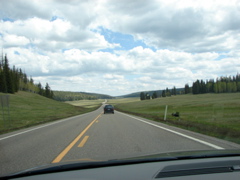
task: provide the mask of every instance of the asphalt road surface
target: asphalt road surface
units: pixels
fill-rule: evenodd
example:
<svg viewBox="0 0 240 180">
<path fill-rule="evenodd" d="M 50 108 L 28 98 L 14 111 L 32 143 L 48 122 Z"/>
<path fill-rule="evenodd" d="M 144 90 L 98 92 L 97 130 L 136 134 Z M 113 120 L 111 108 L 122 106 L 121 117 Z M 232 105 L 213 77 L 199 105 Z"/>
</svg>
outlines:
<svg viewBox="0 0 240 180">
<path fill-rule="evenodd" d="M 138 156 L 151 154 L 180 151 L 202 150 L 225 149 L 229 149 L 240 148 L 240 145 L 199 134 L 145 119 L 130 115 L 125 114 L 115 111 L 115 114 L 103 114 L 103 106 L 97 110 L 93 112 L 41 125 L 21 130 L 6 134 L 0 136 L 0 175 L 4 175 L 47 164 L 63 162 L 82 161 L 97 161 Z"/>
</svg>

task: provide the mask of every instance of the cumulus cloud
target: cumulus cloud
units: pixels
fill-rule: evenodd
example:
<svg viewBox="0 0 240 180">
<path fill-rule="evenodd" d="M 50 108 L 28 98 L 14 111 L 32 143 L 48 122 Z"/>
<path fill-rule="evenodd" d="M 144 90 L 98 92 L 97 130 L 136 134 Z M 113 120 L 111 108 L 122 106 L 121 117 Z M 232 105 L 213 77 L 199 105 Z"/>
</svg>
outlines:
<svg viewBox="0 0 240 180">
<path fill-rule="evenodd" d="M 139 91 L 177 87 L 183 87 L 185 83 L 191 83 L 197 79 L 208 79 L 228 75 L 235 75 L 240 69 L 239 47 L 240 37 L 240 5 L 237 0 L 219 1 L 204 0 L 200 1 L 186 0 L 179 1 L 175 0 L 164 1 L 160 0 L 149 1 L 141 0 L 133 1 L 123 0 L 87 1 L 65 0 L 61 1 L 51 0 L 44 1 L 30 0 L 1 1 L 0 14 L 0 35 L 2 48 L 9 58 L 10 64 L 20 68 L 33 77 L 35 81 L 48 82 L 54 90 L 64 90 L 96 92 L 113 95 L 119 95 Z M 129 44 L 125 39 L 130 37 L 134 38 L 129 40 Z M 124 37 L 124 41 L 120 40 Z"/>
<path fill-rule="evenodd" d="M 226 50 L 230 50 L 232 46 L 237 47 L 235 42 L 228 41 L 230 42 L 224 44 L 226 37 L 222 38 L 221 34 L 228 33 L 228 37 L 235 39 L 236 34 L 239 40 L 239 20 L 240 16 L 239 5 L 236 0 L 224 1 L 202 1 L 200 2 L 188 1 L 182 0 L 184 1 L 152 1 L 151 3 L 144 1 L 134 1 L 130 3 L 123 1 L 107 1 L 108 7 L 106 10 L 111 15 L 108 22 L 105 22 L 106 26 L 117 31 L 119 31 L 131 34 L 137 39 L 143 40 L 147 44 L 159 48 L 169 48 L 173 50 L 182 50 L 190 52 L 221 51 Z M 206 48 L 206 43 L 207 43 L 213 46 L 210 48 Z"/>
</svg>

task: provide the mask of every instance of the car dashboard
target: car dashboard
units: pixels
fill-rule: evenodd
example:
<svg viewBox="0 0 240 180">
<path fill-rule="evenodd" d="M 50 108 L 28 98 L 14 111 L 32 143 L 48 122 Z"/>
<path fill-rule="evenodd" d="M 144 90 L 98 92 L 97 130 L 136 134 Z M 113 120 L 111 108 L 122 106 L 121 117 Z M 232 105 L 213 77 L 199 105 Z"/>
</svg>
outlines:
<svg viewBox="0 0 240 180">
<path fill-rule="evenodd" d="M 94 179 L 98 180 L 99 179 L 106 180 L 111 179 L 118 180 L 135 179 L 142 180 L 163 179 L 174 180 L 207 179 L 215 180 L 224 179 L 239 179 L 240 175 L 240 156 L 233 157 L 225 157 L 207 158 L 187 159 L 179 160 L 154 161 L 156 162 L 151 161 L 142 163 L 141 161 L 129 161 L 128 163 L 118 162 L 113 161 L 103 165 L 99 162 L 97 166 L 89 166 L 82 168 L 71 170 L 47 173 L 43 171 L 38 171 L 39 173 L 31 173 L 26 176 L 16 175 L 5 179 L 21 179 L 28 180 L 49 179 L 53 180 L 56 179 L 60 180 L 67 179 L 71 180 L 72 179 Z"/>
</svg>

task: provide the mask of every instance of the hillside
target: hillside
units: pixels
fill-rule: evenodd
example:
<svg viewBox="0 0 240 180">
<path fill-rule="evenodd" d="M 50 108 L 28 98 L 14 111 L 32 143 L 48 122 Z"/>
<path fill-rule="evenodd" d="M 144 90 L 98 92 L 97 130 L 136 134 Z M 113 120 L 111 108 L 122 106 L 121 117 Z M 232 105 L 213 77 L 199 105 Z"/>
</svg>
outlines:
<svg viewBox="0 0 240 180">
<path fill-rule="evenodd" d="M 4 108 L 4 111 L 0 110 L 0 133 L 7 132 L 7 131 L 17 129 L 34 125 L 51 121 L 68 117 L 80 114 L 91 111 L 99 107 L 101 103 L 99 103 L 99 106 L 97 105 L 89 107 L 85 107 L 74 106 L 66 103 L 60 102 L 41 96 L 37 94 L 21 91 L 14 94 L 7 94 L 9 97 L 9 116 L 7 107 Z M 0 96 L 5 96 L 6 94 L 0 93 Z"/>
<path fill-rule="evenodd" d="M 149 94 L 151 97 L 155 91 L 159 97 L 160 96 L 161 96 L 163 90 L 152 90 L 148 91 L 144 91 L 132 93 L 126 95 L 116 96 L 119 98 L 123 98 L 136 97 L 140 97 L 140 93 L 142 92 L 146 93 L 150 93 Z M 184 88 L 177 88 L 177 90 L 176 88 L 177 94 L 180 94 L 181 91 L 184 91 Z"/>
<path fill-rule="evenodd" d="M 84 100 L 88 100 L 105 99 L 110 99 L 114 98 L 114 97 L 107 95 L 94 93 L 80 92 L 63 91 L 53 91 L 54 94 L 53 99 L 57 100 L 58 101 L 71 101 Z"/>
</svg>

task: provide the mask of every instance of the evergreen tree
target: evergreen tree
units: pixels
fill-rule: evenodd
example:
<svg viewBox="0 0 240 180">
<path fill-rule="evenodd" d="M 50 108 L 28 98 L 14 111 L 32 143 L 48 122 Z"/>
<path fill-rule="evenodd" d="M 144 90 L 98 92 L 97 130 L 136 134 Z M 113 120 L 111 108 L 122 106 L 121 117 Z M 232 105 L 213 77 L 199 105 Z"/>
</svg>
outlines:
<svg viewBox="0 0 240 180">
<path fill-rule="evenodd" d="M 144 99 L 148 100 L 152 98 L 151 97 L 149 93 L 146 93 L 146 98 Z"/>
<path fill-rule="evenodd" d="M 189 84 L 185 84 L 184 92 L 185 94 L 189 94 L 190 93 L 190 89 Z"/>
<path fill-rule="evenodd" d="M 44 94 L 44 90 L 40 82 L 39 82 L 37 86 L 38 88 L 38 94 L 43 96 Z"/>
<path fill-rule="evenodd" d="M 3 68 L 3 72 L 6 79 L 7 91 L 7 93 L 14 93 L 14 90 L 12 78 L 11 69 L 10 71 L 8 60 L 6 55 L 5 55 Z"/>
<path fill-rule="evenodd" d="M 162 97 L 166 97 L 166 93 L 164 89 L 162 92 Z"/>
<path fill-rule="evenodd" d="M 171 93 L 168 88 L 166 88 L 166 92 L 165 95 L 167 96 L 171 96 Z"/>
<path fill-rule="evenodd" d="M 192 88 L 193 95 L 194 94 L 199 94 L 200 92 L 200 83 L 198 79 L 197 81 L 193 83 Z"/>
<path fill-rule="evenodd" d="M 7 88 L 6 79 L 4 71 L 4 65 L 3 67 L 4 63 L 3 58 L 2 61 L 0 63 L 0 92 L 7 93 Z"/>
<path fill-rule="evenodd" d="M 14 87 L 14 92 L 17 92 L 19 89 L 19 74 L 18 69 L 15 68 L 15 66 L 13 66 L 12 75 Z"/>
<path fill-rule="evenodd" d="M 174 86 L 171 93 L 172 95 L 176 95 L 177 94 L 176 87 Z"/>
<path fill-rule="evenodd" d="M 48 98 L 51 98 L 51 90 L 49 85 L 48 84 L 47 82 L 45 88 L 44 96 Z"/>
<path fill-rule="evenodd" d="M 140 100 L 145 100 L 146 98 L 145 94 L 146 93 L 142 92 L 140 94 Z"/>
<path fill-rule="evenodd" d="M 199 93 L 202 93 L 200 94 L 206 93 L 206 85 L 204 81 L 202 79 L 200 83 L 200 88 Z"/>
<path fill-rule="evenodd" d="M 158 97 L 157 93 L 158 92 L 154 91 L 152 97 L 152 99 L 154 99 Z"/>
<path fill-rule="evenodd" d="M 237 83 L 236 81 L 237 91 L 238 92 L 240 92 L 240 81 L 238 81 Z"/>
</svg>

